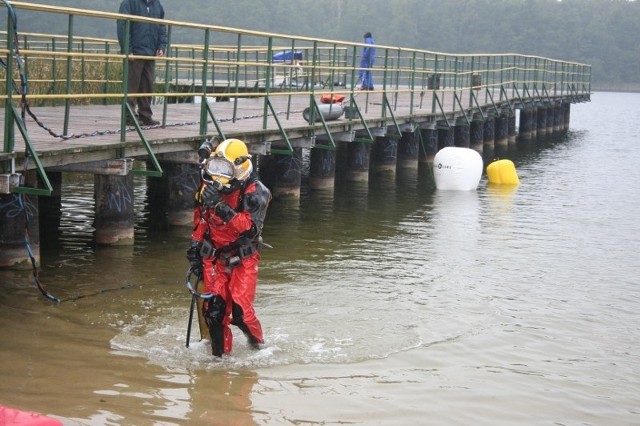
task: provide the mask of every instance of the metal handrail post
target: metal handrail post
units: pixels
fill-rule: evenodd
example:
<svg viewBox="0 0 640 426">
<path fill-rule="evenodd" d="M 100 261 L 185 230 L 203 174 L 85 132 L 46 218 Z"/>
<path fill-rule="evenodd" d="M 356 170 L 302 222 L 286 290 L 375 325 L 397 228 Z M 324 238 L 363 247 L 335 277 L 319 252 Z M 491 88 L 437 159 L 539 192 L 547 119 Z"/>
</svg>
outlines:
<svg viewBox="0 0 640 426">
<path fill-rule="evenodd" d="M 397 109 L 399 92 L 400 76 L 401 59 L 402 59 L 400 54 L 402 50 L 398 49 L 397 53 L 396 62 L 396 66 L 395 64 L 396 70 L 395 74 L 396 78 L 395 84 L 394 103 L 394 109 Z"/>
<path fill-rule="evenodd" d="M 439 85 L 439 79 L 438 70 L 439 72 L 438 54 L 435 54 L 434 59 L 434 72 L 431 78 L 432 78 L 432 87 L 433 91 L 432 102 L 432 113 L 436 113 L 436 81 L 437 81 Z"/>
<path fill-rule="evenodd" d="M 123 67 L 122 90 L 123 96 L 121 100 L 121 127 L 120 142 L 126 142 L 126 120 L 129 109 L 127 102 L 128 90 L 129 58 L 130 28 L 131 22 L 128 18 L 125 22 L 123 47 L 124 51 L 121 53 L 124 55 L 123 60 Z M 133 115 L 131 118 L 134 119 Z"/>
<path fill-rule="evenodd" d="M 413 115 L 414 111 L 415 88 L 416 69 L 416 65 L 417 57 L 416 52 L 413 52 L 411 61 L 412 65 L 411 67 L 410 84 L 410 110 L 409 108 L 410 115 Z"/>
<path fill-rule="evenodd" d="M 242 34 L 239 33 L 237 37 L 236 55 L 235 60 L 236 60 L 235 75 L 234 79 L 235 83 L 234 87 L 237 94 L 239 90 L 240 69 L 240 65 L 242 40 Z M 236 122 L 238 105 L 238 97 L 235 97 L 234 101 L 232 121 L 235 123 Z M 215 84 L 215 79 L 213 79 L 213 80 Z"/>
<path fill-rule="evenodd" d="M 15 52 L 14 38 L 15 34 L 10 15 L 8 13 L 7 24 L 7 42 L 6 69 L 5 82 L 6 98 L 5 102 L 4 145 L 4 153 L 10 153 L 14 151 L 15 138 L 13 122 L 13 113 L 14 111 L 12 107 L 13 101 L 12 97 L 13 93 L 13 82 L 12 78 L 13 74 L 13 59 Z M 13 159 L 11 161 L 11 172 L 13 172 Z"/>
<path fill-rule="evenodd" d="M 70 96 L 71 90 L 73 60 L 70 54 L 67 58 L 65 93 Z M 72 53 L 73 49 L 73 21 L 74 15 L 70 14 L 68 18 L 68 30 L 67 49 L 67 53 Z M 68 135 L 69 124 L 70 106 L 71 99 L 66 97 L 65 102 L 64 113 L 63 134 Z"/>
<path fill-rule="evenodd" d="M 86 63 L 85 58 L 86 57 L 82 56 L 80 62 L 81 63 L 80 67 L 81 79 L 80 77 L 81 83 L 81 93 L 85 93 L 86 89 Z M 81 40 L 80 47 L 81 45 L 81 52 L 85 54 L 85 40 Z"/>
<path fill-rule="evenodd" d="M 386 110 L 385 101 L 387 101 L 388 102 L 386 98 L 387 87 L 387 78 L 388 60 L 389 56 L 388 55 L 388 49 L 385 49 L 384 63 L 383 76 L 383 102 L 381 107 L 382 109 L 381 116 L 383 119 L 386 118 Z"/>
<path fill-rule="evenodd" d="M 110 64 L 110 60 L 107 59 L 104 64 L 104 70 L 105 80 L 103 83 L 102 88 L 103 86 L 102 94 L 104 94 L 108 93 L 109 86 Z M 105 42 L 105 54 L 108 55 L 110 54 L 110 46 L 108 42 Z M 107 105 L 107 98 L 105 97 L 104 96 L 102 101 L 103 105 Z"/>
<path fill-rule="evenodd" d="M 163 63 L 165 64 L 164 83 L 164 89 L 165 93 L 168 93 L 170 89 L 170 83 L 171 79 L 170 74 L 171 63 L 168 59 Z M 170 57 L 171 53 L 172 26 L 169 24 L 167 31 L 167 44 L 165 54 L 165 58 Z M 166 126 L 166 120 L 168 108 L 168 100 L 166 97 L 165 99 L 163 107 L 162 122 L 162 126 Z"/>
<path fill-rule="evenodd" d="M 272 69 L 273 65 L 273 37 L 269 35 L 268 41 L 265 76 L 265 96 L 263 110 L 263 129 L 267 128 L 268 117 L 268 113 L 270 106 L 270 102 L 269 98 L 271 89 Z M 259 86 L 257 89 L 259 90 Z"/>
<path fill-rule="evenodd" d="M 208 127 L 207 110 L 207 89 L 209 54 L 210 33 L 210 29 L 206 28 L 204 36 L 204 45 L 202 61 L 201 80 L 202 87 L 201 94 L 200 123 L 200 134 L 205 135 L 207 134 Z"/>
<path fill-rule="evenodd" d="M 470 86 L 469 95 L 469 107 L 472 107 L 474 95 L 473 90 L 474 88 L 473 83 L 473 79 L 475 67 L 475 55 L 471 57 L 470 72 L 470 81 L 469 88 Z"/>
</svg>

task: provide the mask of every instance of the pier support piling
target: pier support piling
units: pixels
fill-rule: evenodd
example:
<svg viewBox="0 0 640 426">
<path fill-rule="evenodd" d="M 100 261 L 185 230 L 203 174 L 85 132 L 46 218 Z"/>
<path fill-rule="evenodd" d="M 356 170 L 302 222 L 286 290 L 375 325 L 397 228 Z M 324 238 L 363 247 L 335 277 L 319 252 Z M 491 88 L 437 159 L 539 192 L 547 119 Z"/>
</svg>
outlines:
<svg viewBox="0 0 640 426">
<path fill-rule="evenodd" d="M 369 175 L 370 155 L 371 140 L 357 138 L 352 142 L 347 144 L 347 151 L 345 179 L 348 181 L 363 182 L 368 181 Z"/>
<path fill-rule="evenodd" d="M 533 122 L 532 123 L 533 117 L 532 108 L 524 108 L 520 110 L 519 134 L 519 138 L 524 141 L 531 140 L 533 136 L 532 132 Z"/>
<path fill-rule="evenodd" d="M 454 131 L 452 126 L 445 120 L 440 120 L 437 122 L 438 142 L 438 151 L 446 147 L 450 147 L 454 146 Z"/>
<path fill-rule="evenodd" d="M 193 223 L 193 216 L 194 194 L 198 190 L 200 182 L 200 168 L 194 164 L 178 163 L 169 162 L 161 164 L 164 171 L 162 180 L 166 182 L 164 186 L 164 195 L 167 200 L 167 217 L 169 225 L 187 225 Z M 151 180 L 158 180 L 158 178 L 148 178 Z"/>
<path fill-rule="evenodd" d="M 567 102 L 563 102 L 565 103 L 562 103 L 562 118 L 564 130 L 568 130 L 570 126 L 570 115 L 571 103 Z"/>
<path fill-rule="evenodd" d="M 508 147 L 508 114 L 503 113 L 496 117 L 495 122 L 495 133 L 494 138 L 496 147 Z"/>
<path fill-rule="evenodd" d="M 438 146 L 438 135 L 434 121 L 419 128 L 419 146 L 418 144 L 419 152 L 418 159 L 420 164 L 432 165 L 434 157 L 437 152 Z"/>
<path fill-rule="evenodd" d="M 484 120 L 482 114 L 476 113 L 473 117 L 470 128 L 470 148 L 471 148 L 482 154 L 483 150 L 484 138 Z"/>
<path fill-rule="evenodd" d="M 317 143 L 315 147 L 310 150 L 310 168 L 309 185 L 310 189 L 323 190 L 334 189 L 335 183 L 336 161 L 336 152 L 332 147 L 327 144 Z"/>
<path fill-rule="evenodd" d="M 470 148 L 470 127 L 465 118 L 460 116 L 456 121 L 454 129 L 454 146 L 459 147 Z"/>
<path fill-rule="evenodd" d="M 508 143 L 511 144 L 515 143 L 517 138 L 516 120 L 516 116 L 515 113 L 511 113 L 508 117 Z"/>
<path fill-rule="evenodd" d="M 21 270 L 32 268 L 25 240 L 25 234 L 28 228 L 29 247 L 34 257 L 37 267 L 40 263 L 39 203 L 38 196 L 22 194 L 0 194 L 0 268 Z M 25 179 L 27 185 L 34 187 L 37 180 L 34 172 L 27 172 Z M 22 203 L 19 198 L 22 197 Z"/>
<path fill-rule="evenodd" d="M 377 174 L 380 173 L 393 174 L 396 172 L 398 140 L 401 138 L 396 134 L 389 135 L 376 138 L 373 145 L 373 155 L 372 162 L 373 172 Z"/>
<path fill-rule="evenodd" d="M 47 242 L 58 240 L 60 233 L 60 226 L 62 214 L 62 172 L 50 171 L 46 174 L 52 187 L 52 193 L 48 196 L 38 197 L 39 209 L 40 236 L 42 241 Z"/>
<path fill-rule="evenodd" d="M 281 199 L 300 199 L 300 192 L 302 176 L 302 148 L 294 148 L 290 155 L 284 154 L 273 154 L 271 160 L 273 184 L 272 193 L 274 198 Z"/>
<path fill-rule="evenodd" d="M 537 108 L 537 117 L 536 121 L 537 137 L 544 137 L 547 133 L 547 122 L 546 118 L 547 114 L 547 106 L 541 106 Z"/>
<path fill-rule="evenodd" d="M 134 241 L 134 211 L 133 207 L 134 193 L 133 174 L 129 173 L 125 175 L 105 175 L 95 174 L 94 179 L 95 221 L 95 242 L 100 245 L 132 245 Z"/>
<path fill-rule="evenodd" d="M 402 132 L 402 136 L 398 142 L 397 153 L 397 167 L 401 169 L 418 169 L 418 142 L 419 136 L 417 131 L 412 131 L 410 132 Z"/>
<path fill-rule="evenodd" d="M 491 147 L 495 146 L 495 128 L 496 120 L 494 114 L 489 114 L 484 122 L 483 129 L 483 145 L 487 145 Z"/>
<path fill-rule="evenodd" d="M 562 107 L 560 103 L 556 103 L 553 107 L 553 131 L 554 133 L 558 133 L 562 131 L 563 127 L 562 112 Z"/>
</svg>

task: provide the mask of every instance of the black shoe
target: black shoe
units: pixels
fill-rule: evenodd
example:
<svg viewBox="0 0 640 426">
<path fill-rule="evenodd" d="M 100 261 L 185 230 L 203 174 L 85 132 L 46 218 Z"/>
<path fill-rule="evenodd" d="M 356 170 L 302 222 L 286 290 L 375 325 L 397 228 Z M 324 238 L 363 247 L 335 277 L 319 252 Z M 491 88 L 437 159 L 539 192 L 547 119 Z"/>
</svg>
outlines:
<svg viewBox="0 0 640 426">
<path fill-rule="evenodd" d="M 134 121 L 131 117 L 127 116 L 126 121 L 126 126 L 130 126 L 131 127 L 135 126 Z"/>
<path fill-rule="evenodd" d="M 156 126 L 160 124 L 160 122 L 151 118 L 147 118 L 141 117 L 139 119 L 142 125 L 147 126 Z"/>
<path fill-rule="evenodd" d="M 256 339 L 253 337 L 248 335 L 247 337 L 247 341 L 250 348 L 254 350 L 260 350 L 263 348 L 264 344 L 264 342 L 260 342 Z"/>
</svg>

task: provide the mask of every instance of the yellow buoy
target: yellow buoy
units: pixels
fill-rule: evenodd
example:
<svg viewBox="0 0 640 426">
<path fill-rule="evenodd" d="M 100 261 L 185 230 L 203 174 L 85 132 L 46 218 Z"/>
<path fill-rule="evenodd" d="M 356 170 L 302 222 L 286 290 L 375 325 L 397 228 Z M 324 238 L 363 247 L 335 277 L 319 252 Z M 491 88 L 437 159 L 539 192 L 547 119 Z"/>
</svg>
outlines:
<svg viewBox="0 0 640 426">
<path fill-rule="evenodd" d="M 511 160 L 504 159 L 491 162 L 486 169 L 488 182 L 493 184 L 516 185 L 520 183 L 514 164 Z"/>
</svg>

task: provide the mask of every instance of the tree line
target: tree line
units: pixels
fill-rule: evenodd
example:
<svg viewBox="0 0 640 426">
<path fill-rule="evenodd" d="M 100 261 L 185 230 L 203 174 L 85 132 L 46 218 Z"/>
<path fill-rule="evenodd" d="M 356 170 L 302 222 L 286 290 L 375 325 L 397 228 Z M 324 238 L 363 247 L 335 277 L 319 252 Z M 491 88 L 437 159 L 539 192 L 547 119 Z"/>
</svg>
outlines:
<svg viewBox="0 0 640 426">
<path fill-rule="evenodd" d="M 640 45 L 637 38 L 637 26 L 640 21 L 640 2 L 623 0 L 345 0 L 271 0 L 267 1 L 245 0 L 161 0 L 166 12 L 166 18 L 171 20 L 326 39 L 361 42 L 364 33 L 370 31 L 378 44 L 450 53 L 519 53 L 591 64 L 593 89 L 640 90 Z M 114 12 L 118 10 L 121 0 L 25 0 L 32 3 Z M 19 22 L 23 31 L 54 32 L 55 23 L 27 14 Z M 105 21 L 103 26 L 92 23 L 88 28 L 76 27 L 76 33 L 111 38 L 116 37 L 113 22 Z M 60 19 L 60 33 L 66 32 L 66 20 Z M 195 42 L 187 39 L 180 42 Z"/>
</svg>

